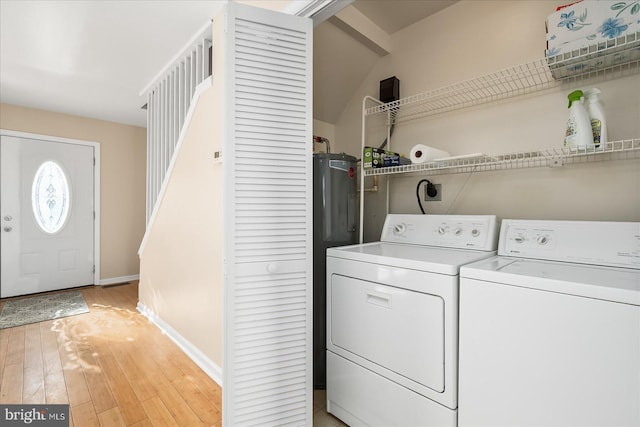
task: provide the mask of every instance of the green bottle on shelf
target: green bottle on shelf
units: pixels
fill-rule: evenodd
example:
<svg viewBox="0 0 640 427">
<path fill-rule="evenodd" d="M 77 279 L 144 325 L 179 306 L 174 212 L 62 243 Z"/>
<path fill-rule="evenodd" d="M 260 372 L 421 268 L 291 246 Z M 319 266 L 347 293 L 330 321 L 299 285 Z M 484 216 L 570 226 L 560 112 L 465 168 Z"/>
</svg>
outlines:
<svg viewBox="0 0 640 427">
<path fill-rule="evenodd" d="M 563 146 L 571 150 L 578 149 L 584 149 L 588 147 L 593 147 L 594 141 L 592 128 L 590 118 L 583 104 L 584 98 L 584 93 L 580 90 L 575 90 L 568 95 L 569 103 L 569 116 L 567 123 L 566 132 Z"/>
</svg>

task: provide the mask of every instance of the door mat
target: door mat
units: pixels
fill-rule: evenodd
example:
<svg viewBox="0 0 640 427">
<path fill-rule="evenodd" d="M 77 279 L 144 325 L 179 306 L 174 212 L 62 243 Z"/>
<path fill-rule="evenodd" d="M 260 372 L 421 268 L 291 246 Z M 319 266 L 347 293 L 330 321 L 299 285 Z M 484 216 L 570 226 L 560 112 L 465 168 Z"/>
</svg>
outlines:
<svg viewBox="0 0 640 427">
<path fill-rule="evenodd" d="M 0 313 L 0 329 L 8 328 L 60 318 L 90 312 L 81 291 L 67 291 L 69 292 L 55 293 L 31 297 L 15 300 L 6 301 Z"/>
</svg>

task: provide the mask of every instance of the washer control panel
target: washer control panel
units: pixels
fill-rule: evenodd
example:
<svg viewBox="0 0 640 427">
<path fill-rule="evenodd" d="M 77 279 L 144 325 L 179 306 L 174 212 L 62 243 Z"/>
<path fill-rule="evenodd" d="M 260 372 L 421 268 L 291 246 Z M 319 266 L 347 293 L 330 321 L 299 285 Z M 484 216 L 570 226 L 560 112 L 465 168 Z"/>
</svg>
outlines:
<svg viewBox="0 0 640 427">
<path fill-rule="evenodd" d="M 542 228 L 533 230 L 514 228 L 509 228 L 507 238 L 508 244 L 512 245 L 514 251 L 532 250 L 551 251 L 555 248 L 555 243 L 556 239 L 555 234 L 555 230 Z"/>
<path fill-rule="evenodd" d="M 382 232 L 381 241 L 453 248 L 462 248 L 491 251 L 496 250 L 498 225 L 496 217 L 491 215 L 478 216 L 472 215 L 414 215 L 388 214 Z"/>
<path fill-rule="evenodd" d="M 576 221 L 511 220 L 504 220 L 501 227 L 498 254 L 508 256 L 601 265 L 640 268 L 640 223 L 624 222 Z"/>
</svg>

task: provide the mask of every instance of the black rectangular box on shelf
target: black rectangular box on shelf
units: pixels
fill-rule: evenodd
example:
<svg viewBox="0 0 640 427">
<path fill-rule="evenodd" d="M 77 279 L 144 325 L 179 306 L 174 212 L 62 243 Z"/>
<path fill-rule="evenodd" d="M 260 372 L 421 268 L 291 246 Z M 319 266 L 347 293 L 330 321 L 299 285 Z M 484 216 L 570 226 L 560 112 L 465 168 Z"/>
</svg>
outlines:
<svg viewBox="0 0 640 427">
<path fill-rule="evenodd" d="M 379 97 L 380 101 L 386 103 L 394 101 L 400 99 L 399 92 L 399 80 L 394 76 L 385 79 L 380 81 Z"/>
</svg>

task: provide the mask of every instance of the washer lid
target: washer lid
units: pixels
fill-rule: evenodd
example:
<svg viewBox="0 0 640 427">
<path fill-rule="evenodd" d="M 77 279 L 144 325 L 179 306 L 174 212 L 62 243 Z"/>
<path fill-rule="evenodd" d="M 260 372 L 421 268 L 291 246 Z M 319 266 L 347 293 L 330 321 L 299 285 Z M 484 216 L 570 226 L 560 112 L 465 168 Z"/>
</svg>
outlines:
<svg viewBox="0 0 640 427">
<path fill-rule="evenodd" d="M 623 268 L 595 266 L 572 263 L 524 259 L 497 256 L 461 268 L 460 272 L 461 280 L 468 278 L 508 285 L 523 287 L 592 298 L 635 305 L 640 305 L 640 270 Z"/>
<path fill-rule="evenodd" d="M 450 275 L 458 275 L 461 266 L 473 262 L 495 255 L 496 251 L 492 252 L 413 245 L 383 242 L 372 243 L 330 248 L 326 249 L 328 256 L 390 266 Z"/>
</svg>

